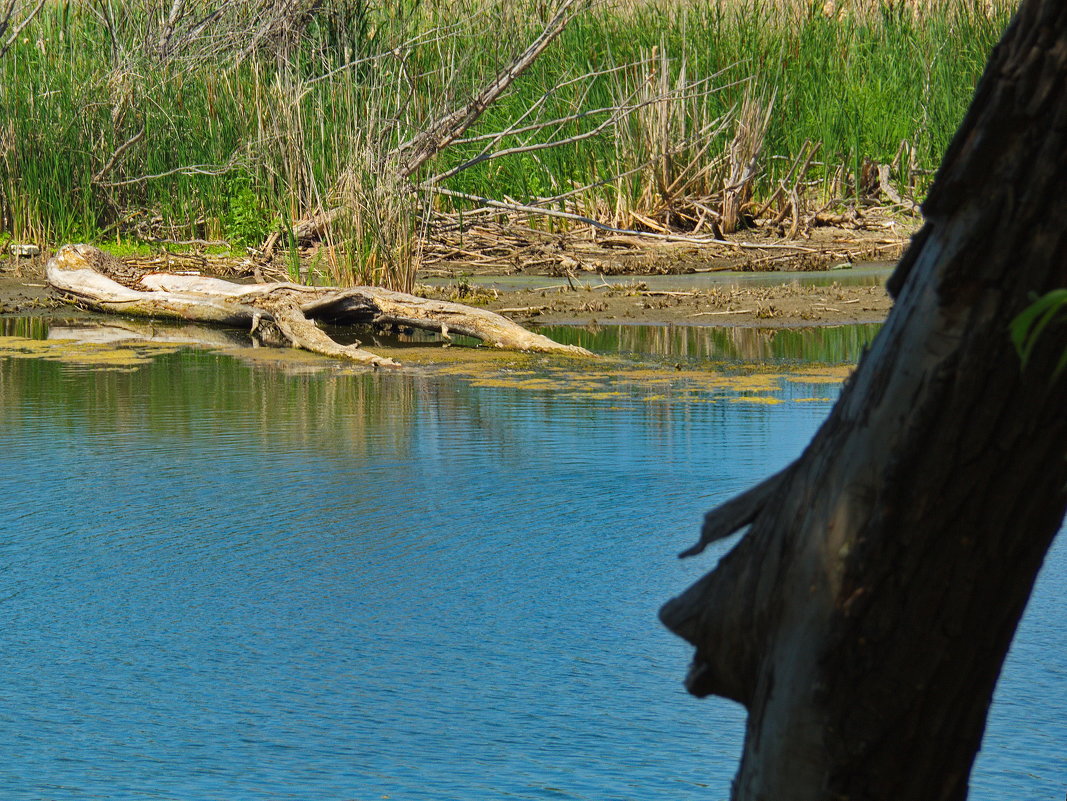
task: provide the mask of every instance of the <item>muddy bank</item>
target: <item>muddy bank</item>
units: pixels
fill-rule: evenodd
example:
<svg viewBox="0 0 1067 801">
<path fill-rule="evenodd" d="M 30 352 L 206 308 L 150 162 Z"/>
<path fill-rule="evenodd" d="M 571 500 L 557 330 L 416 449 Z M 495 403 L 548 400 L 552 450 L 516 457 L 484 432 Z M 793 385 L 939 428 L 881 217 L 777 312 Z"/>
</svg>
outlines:
<svg viewBox="0 0 1067 801">
<path fill-rule="evenodd" d="M 47 259 L 43 256 L 26 259 L 18 259 L 0 254 L 0 314 L 16 314 L 25 315 L 40 314 L 70 307 L 63 303 L 46 284 L 44 266 Z"/>
<path fill-rule="evenodd" d="M 840 269 L 814 280 L 809 273 L 783 272 L 752 274 L 677 274 L 667 282 L 658 275 L 610 276 L 584 271 L 559 277 L 500 277 L 484 274 L 447 278 L 428 276 L 415 292 L 426 297 L 460 302 L 501 313 L 525 325 L 612 323 L 775 327 L 879 322 L 884 319 L 892 304 L 883 286 L 888 266 L 878 272 Z M 98 317 L 64 303 L 45 283 L 43 257 L 31 259 L 0 259 L 0 315 Z"/>
<path fill-rule="evenodd" d="M 485 307 L 528 325 L 602 323 L 635 324 L 795 326 L 881 322 L 893 304 L 882 282 L 870 285 L 851 285 L 837 281 L 825 285 L 798 283 L 783 275 L 781 284 L 724 283 L 711 287 L 684 289 L 658 289 L 650 282 L 637 278 L 625 282 L 573 283 L 540 288 L 502 289 L 473 285 L 468 282 L 422 289 L 427 295 Z"/>
</svg>

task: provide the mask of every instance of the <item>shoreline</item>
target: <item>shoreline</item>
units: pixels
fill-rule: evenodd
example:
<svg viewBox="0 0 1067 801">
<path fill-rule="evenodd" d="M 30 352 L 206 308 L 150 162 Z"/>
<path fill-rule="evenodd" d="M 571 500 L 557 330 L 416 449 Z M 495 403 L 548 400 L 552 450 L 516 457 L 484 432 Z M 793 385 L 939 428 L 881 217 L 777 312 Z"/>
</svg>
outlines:
<svg viewBox="0 0 1067 801">
<path fill-rule="evenodd" d="M 559 325 L 655 325 L 786 328 L 883 322 L 893 304 L 881 276 L 868 283 L 852 284 L 830 277 L 826 283 L 814 283 L 802 273 L 761 273 L 758 283 L 739 276 L 737 281 L 725 281 L 714 286 L 685 289 L 658 289 L 642 276 L 630 276 L 626 282 L 609 283 L 609 278 L 595 285 L 513 289 L 488 288 L 467 283 L 420 288 L 420 294 L 439 300 L 452 300 L 497 312 L 526 326 Z"/>
<path fill-rule="evenodd" d="M 415 294 L 429 298 L 452 301 L 499 313 L 529 328 L 551 325 L 669 325 L 693 327 L 735 327 L 790 328 L 883 322 L 893 304 L 884 286 L 892 267 L 891 261 L 828 271 L 714 272 L 707 271 L 609 274 L 594 272 L 569 273 L 563 276 L 517 271 L 510 274 L 458 272 L 450 278 L 432 275 L 416 286 Z M 90 312 L 64 301 L 47 285 L 44 276 L 45 257 L 24 260 L 0 259 L 0 317 L 48 317 L 68 319 L 106 319 L 107 315 Z"/>
</svg>

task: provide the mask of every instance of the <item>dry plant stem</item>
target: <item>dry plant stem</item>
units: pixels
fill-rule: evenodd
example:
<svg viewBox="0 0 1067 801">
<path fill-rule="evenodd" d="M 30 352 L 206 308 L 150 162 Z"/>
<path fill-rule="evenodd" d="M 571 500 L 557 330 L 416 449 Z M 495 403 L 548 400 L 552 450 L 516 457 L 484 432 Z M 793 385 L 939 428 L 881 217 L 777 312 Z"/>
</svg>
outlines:
<svg viewBox="0 0 1067 801">
<path fill-rule="evenodd" d="M 776 95 L 765 102 L 758 100 L 750 94 L 744 99 L 738 120 L 738 128 L 729 150 L 730 173 L 723 191 L 721 219 L 722 232 L 732 233 L 737 229 L 741 208 L 751 195 L 753 181 L 756 175 L 756 167 L 770 121 Z"/>
<path fill-rule="evenodd" d="M 619 182 L 623 179 L 646 170 L 664 157 L 672 157 L 681 153 L 690 147 L 699 139 L 707 139 L 709 143 L 701 149 L 701 154 L 707 150 L 714 139 L 730 122 L 729 113 L 722 118 L 706 125 L 693 136 L 682 140 L 665 152 L 644 160 L 635 166 L 606 178 L 575 188 L 551 197 L 539 198 L 532 205 L 539 206 L 557 203 L 583 194 L 600 187 Z M 477 209 L 470 212 L 465 212 L 464 216 L 469 217 L 478 213 L 495 214 L 491 209 Z M 705 171 L 717 165 L 713 164 L 704 167 Z M 673 192 L 675 187 L 671 186 Z"/>
<path fill-rule="evenodd" d="M 441 333 L 452 332 L 476 338 L 496 348 L 590 357 L 585 349 L 560 344 L 527 330 L 498 314 L 454 303 L 431 300 L 375 287 L 335 288 L 311 287 L 288 283 L 241 285 L 218 279 L 160 273 L 130 276 L 122 263 L 89 245 L 66 245 L 47 263 L 48 282 L 64 295 L 99 311 L 154 317 L 160 317 L 255 328 L 263 321 L 274 323 L 292 346 L 329 356 L 375 366 L 396 366 L 396 362 L 356 347 L 339 345 L 312 322 L 319 317 L 337 323 L 399 324 Z M 108 273 L 128 280 L 132 287 L 114 280 Z"/>
<path fill-rule="evenodd" d="M 821 143 L 813 143 L 808 139 L 802 147 L 800 153 L 793 163 L 788 174 L 784 178 L 771 196 L 753 215 L 753 219 L 759 219 L 780 196 L 783 192 L 790 191 L 790 186 L 794 192 L 797 184 L 806 174 L 815 156 L 821 147 Z"/>
</svg>

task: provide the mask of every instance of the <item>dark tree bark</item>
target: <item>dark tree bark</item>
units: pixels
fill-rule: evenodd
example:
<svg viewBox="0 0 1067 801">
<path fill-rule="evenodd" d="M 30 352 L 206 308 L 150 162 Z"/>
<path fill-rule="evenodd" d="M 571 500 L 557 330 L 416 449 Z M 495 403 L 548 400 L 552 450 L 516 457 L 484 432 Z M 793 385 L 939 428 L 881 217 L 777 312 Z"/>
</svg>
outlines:
<svg viewBox="0 0 1067 801">
<path fill-rule="evenodd" d="M 924 206 L 927 220 L 889 282 L 898 303 L 823 426 L 797 462 L 706 517 L 701 541 L 688 555 L 750 523 L 751 528 L 716 569 L 662 608 L 661 619 L 696 648 L 686 686 L 696 695 L 716 694 L 739 701 L 749 709 L 744 753 L 733 791 L 734 799 L 964 799 L 996 679 L 1046 551 L 1060 526 L 1067 503 L 1067 371 L 1054 373 L 1067 338 L 1064 325 L 1048 330 L 1024 370 L 1009 338 L 1010 323 L 1037 295 L 1067 284 L 1067 6 L 1060 0 L 1025 0 L 990 62 Z"/>
</svg>

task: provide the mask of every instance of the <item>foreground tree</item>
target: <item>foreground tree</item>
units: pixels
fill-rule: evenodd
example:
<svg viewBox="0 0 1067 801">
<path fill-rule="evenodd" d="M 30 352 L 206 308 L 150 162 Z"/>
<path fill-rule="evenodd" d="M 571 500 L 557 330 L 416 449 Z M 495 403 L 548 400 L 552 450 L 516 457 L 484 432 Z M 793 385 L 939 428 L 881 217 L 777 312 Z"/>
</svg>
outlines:
<svg viewBox="0 0 1067 801">
<path fill-rule="evenodd" d="M 889 282 L 898 303 L 823 427 L 796 463 L 707 515 L 695 552 L 751 523 L 751 528 L 713 571 L 662 608 L 661 619 L 696 648 L 686 687 L 696 695 L 718 694 L 749 708 L 744 754 L 733 790 L 734 799 L 964 799 L 996 679 L 1043 558 L 1062 522 L 1067 498 L 1067 370 L 1056 372 L 1067 330 L 1061 321 L 1046 329 L 1024 367 L 1011 343 L 1010 324 L 1037 296 L 1067 284 L 1067 15 L 1062 0 L 1025 0 L 991 60 L 924 207 L 927 220 Z"/>
</svg>

